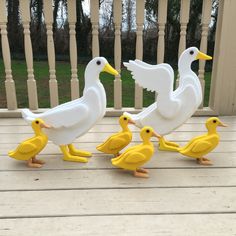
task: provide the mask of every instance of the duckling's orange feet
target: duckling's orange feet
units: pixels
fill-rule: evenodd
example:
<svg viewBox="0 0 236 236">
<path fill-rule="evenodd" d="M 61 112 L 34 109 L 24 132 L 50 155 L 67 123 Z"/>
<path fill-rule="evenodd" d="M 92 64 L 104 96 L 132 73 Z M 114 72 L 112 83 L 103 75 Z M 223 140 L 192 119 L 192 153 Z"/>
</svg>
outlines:
<svg viewBox="0 0 236 236">
<path fill-rule="evenodd" d="M 148 174 L 150 172 L 146 169 L 142 168 L 138 168 L 137 171 L 137 172 L 144 173 Z"/>
<path fill-rule="evenodd" d="M 213 164 L 209 159 L 202 157 L 203 158 L 198 158 L 197 161 L 199 164 L 204 165 L 213 165 Z"/>
<path fill-rule="evenodd" d="M 144 178 L 149 178 L 149 175 L 147 173 L 141 172 L 139 170 L 135 170 L 137 171 L 134 171 L 134 175 L 135 177 Z"/>
<path fill-rule="evenodd" d="M 41 164 L 41 165 L 45 164 L 45 162 L 41 160 L 35 159 L 37 158 L 32 158 L 32 162 L 34 163 Z"/>
<path fill-rule="evenodd" d="M 35 162 L 33 162 L 33 159 L 35 160 L 35 158 L 32 158 L 30 160 L 29 159 L 27 163 L 28 167 L 35 168 L 41 168 L 42 166 L 42 164 Z M 37 161 L 39 161 L 38 159 Z"/>
</svg>

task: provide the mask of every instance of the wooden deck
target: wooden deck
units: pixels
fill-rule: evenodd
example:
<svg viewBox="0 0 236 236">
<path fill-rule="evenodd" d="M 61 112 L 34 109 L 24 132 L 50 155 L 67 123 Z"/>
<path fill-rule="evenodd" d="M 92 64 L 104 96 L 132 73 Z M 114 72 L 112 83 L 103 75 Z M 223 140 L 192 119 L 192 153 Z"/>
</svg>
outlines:
<svg viewBox="0 0 236 236">
<path fill-rule="evenodd" d="M 194 160 L 182 157 L 181 154 L 157 151 L 146 167 L 150 169 L 150 179 L 144 179 L 134 178 L 131 173 L 114 168 L 110 162 L 110 156 L 96 152 L 96 145 L 118 129 L 117 118 L 105 118 L 87 134 L 76 141 L 78 147 L 91 151 L 95 154 L 87 164 L 63 162 L 58 147 L 50 143 L 39 156 L 39 157 L 47 162 L 42 169 L 34 170 L 27 168 L 24 163 L 16 161 L 7 157 L 7 152 L 15 147 L 18 143 L 32 134 L 31 128 L 21 119 L 0 119 L 0 236 L 41 235 L 45 236 L 96 235 L 156 235 L 180 236 L 187 235 L 236 235 L 236 117 L 220 117 L 229 127 L 219 129 L 222 138 L 219 146 L 207 156 L 214 162 L 214 166 L 204 167 L 197 165 Z M 194 117 L 167 138 L 183 144 L 191 138 L 205 131 L 205 117 Z M 134 132 L 133 144 L 139 142 L 139 136 L 137 128 L 131 128 Z"/>
</svg>

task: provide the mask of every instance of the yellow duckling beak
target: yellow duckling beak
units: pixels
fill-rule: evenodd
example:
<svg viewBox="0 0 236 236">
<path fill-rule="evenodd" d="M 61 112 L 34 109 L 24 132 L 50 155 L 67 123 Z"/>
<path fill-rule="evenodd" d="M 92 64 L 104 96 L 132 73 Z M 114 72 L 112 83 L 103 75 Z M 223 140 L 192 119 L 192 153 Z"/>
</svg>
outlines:
<svg viewBox="0 0 236 236">
<path fill-rule="evenodd" d="M 41 123 L 40 126 L 42 128 L 47 128 L 48 129 L 53 128 L 51 126 L 44 123 Z"/>
<path fill-rule="evenodd" d="M 205 54 L 199 51 L 196 57 L 196 60 L 200 59 L 207 60 L 212 60 L 212 57 Z"/>
<path fill-rule="evenodd" d="M 155 137 L 159 138 L 158 139 L 162 137 L 158 134 L 159 133 L 153 132 L 152 136 Z"/>
<path fill-rule="evenodd" d="M 119 75 L 118 71 L 113 68 L 108 62 L 103 69 L 103 70 L 101 71 L 106 72 L 110 74 L 117 76 Z"/>
</svg>

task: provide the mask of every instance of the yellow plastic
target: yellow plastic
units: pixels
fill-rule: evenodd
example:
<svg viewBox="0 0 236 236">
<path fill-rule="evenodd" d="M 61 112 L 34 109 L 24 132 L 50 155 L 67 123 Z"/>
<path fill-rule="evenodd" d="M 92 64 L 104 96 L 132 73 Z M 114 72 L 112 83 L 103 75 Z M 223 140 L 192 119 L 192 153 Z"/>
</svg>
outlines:
<svg viewBox="0 0 236 236">
<path fill-rule="evenodd" d="M 179 145 L 177 143 L 168 141 L 164 139 L 163 135 L 159 140 L 159 150 L 164 151 L 174 151 L 174 152 L 178 151 Z"/>
<path fill-rule="evenodd" d="M 9 151 L 8 155 L 13 158 L 18 160 L 27 161 L 33 158 L 34 159 L 31 163 L 33 168 L 33 163 L 39 164 L 39 165 L 35 165 L 35 167 L 40 167 L 40 165 L 41 161 L 36 160 L 35 157 L 38 153 L 42 151 L 42 150 L 46 145 L 48 141 L 48 137 L 44 133 L 41 128 L 50 128 L 50 126 L 46 125 L 42 119 L 37 119 L 33 121 L 31 125 L 33 130 L 34 130 L 35 136 L 20 143 L 17 148 L 13 151 Z"/>
<path fill-rule="evenodd" d="M 220 138 L 219 134 L 217 132 L 216 128 L 219 126 L 225 127 L 228 125 L 223 124 L 218 117 L 212 117 L 206 120 L 206 125 L 208 132 L 209 133 L 203 134 L 205 135 L 198 136 L 189 141 L 189 143 L 183 147 L 179 148 L 178 151 L 182 154 L 189 157 L 196 158 L 199 162 L 200 164 L 207 165 L 212 164 L 211 161 L 204 157 L 207 154 L 217 147 L 218 143 L 219 145 Z"/>
<path fill-rule="evenodd" d="M 141 129 L 140 135 L 143 141 L 143 143 L 129 148 L 123 153 L 119 156 L 115 158 L 112 159 L 112 164 L 117 167 L 128 170 L 134 171 L 134 175 L 137 177 L 142 177 L 146 178 L 149 177 L 148 174 L 147 170 L 146 170 L 140 167 L 150 160 L 154 152 L 154 147 L 150 139 L 153 135 L 154 136 L 159 138 L 160 136 L 154 132 L 154 131 L 151 127 L 147 126 L 146 126 Z"/>
<path fill-rule="evenodd" d="M 122 115 L 119 119 L 119 123 L 122 128 L 122 131 L 118 132 L 119 133 L 114 134 L 108 138 L 105 142 L 97 146 L 97 150 L 107 154 L 112 154 L 116 156 L 120 154 L 118 153 L 129 144 L 132 140 L 132 133 L 129 128 L 128 125 L 130 124 L 134 124 L 134 123 L 131 119 L 131 118 L 125 115 Z"/>
</svg>

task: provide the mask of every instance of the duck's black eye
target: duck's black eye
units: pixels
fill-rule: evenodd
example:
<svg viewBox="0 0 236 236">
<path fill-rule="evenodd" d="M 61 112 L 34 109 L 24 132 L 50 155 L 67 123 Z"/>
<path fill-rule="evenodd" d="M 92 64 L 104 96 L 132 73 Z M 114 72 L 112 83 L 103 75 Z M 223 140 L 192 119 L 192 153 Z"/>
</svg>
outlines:
<svg viewBox="0 0 236 236">
<path fill-rule="evenodd" d="M 34 122 L 37 124 L 39 124 L 39 121 Z"/>
<path fill-rule="evenodd" d="M 193 55 L 194 53 L 194 51 L 192 49 L 189 53 L 191 54 L 189 55 Z"/>
<path fill-rule="evenodd" d="M 102 64 L 101 63 L 101 61 L 99 60 L 95 63 L 98 65 Z"/>
<path fill-rule="evenodd" d="M 127 120 L 126 116 L 124 119 L 125 120 Z"/>
<path fill-rule="evenodd" d="M 213 123 L 216 123 L 218 121 L 214 120 L 213 119 Z"/>
<path fill-rule="evenodd" d="M 148 133 L 151 131 L 148 129 L 145 131 Z"/>
</svg>

